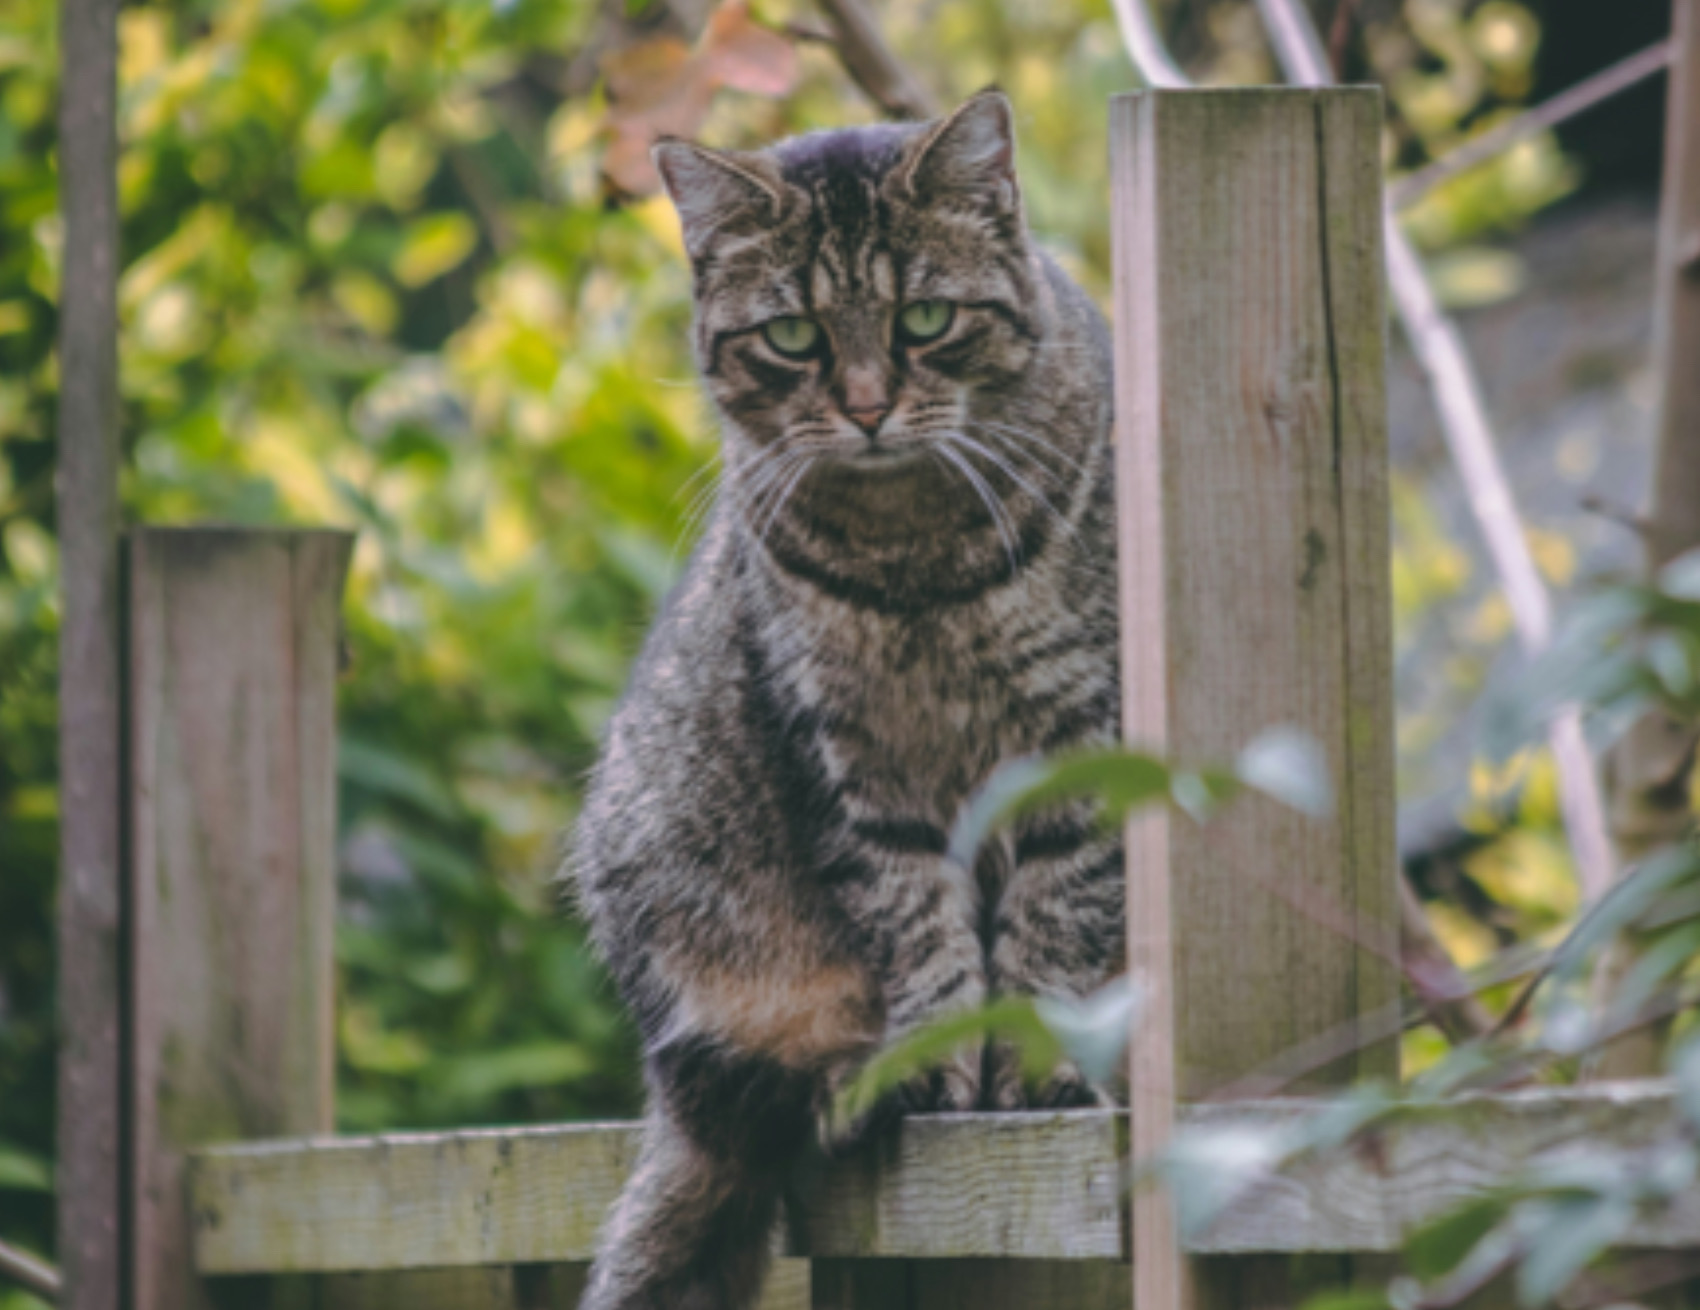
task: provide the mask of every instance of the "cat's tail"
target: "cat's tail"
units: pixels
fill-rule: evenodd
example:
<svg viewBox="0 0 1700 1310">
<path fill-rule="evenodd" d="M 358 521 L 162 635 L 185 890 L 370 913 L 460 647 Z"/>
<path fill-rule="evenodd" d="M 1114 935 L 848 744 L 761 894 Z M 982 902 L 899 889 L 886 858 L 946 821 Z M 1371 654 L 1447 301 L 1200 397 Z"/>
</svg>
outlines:
<svg viewBox="0 0 1700 1310">
<path fill-rule="evenodd" d="M 781 1188 L 781 1171 L 703 1147 L 668 1113 L 653 1107 L 646 1122 L 640 1158 L 606 1225 L 580 1310 L 749 1310 L 756 1305 L 766 1270 Z"/>
</svg>

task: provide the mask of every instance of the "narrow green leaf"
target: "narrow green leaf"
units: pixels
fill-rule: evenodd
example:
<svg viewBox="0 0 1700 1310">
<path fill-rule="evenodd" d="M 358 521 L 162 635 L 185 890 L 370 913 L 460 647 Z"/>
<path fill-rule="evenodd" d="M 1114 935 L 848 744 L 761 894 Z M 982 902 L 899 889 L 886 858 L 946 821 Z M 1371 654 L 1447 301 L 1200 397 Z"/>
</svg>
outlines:
<svg viewBox="0 0 1700 1310">
<path fill-rule="evenodd" d="M 848 1123 L 868 1112 L 888 1092 L 933 1067 L 965 1045 L 998 1037 L 1022 1049 L 1024 1068 L 1033 1073 L 1051 1070 L 1062 1060 L 1063 1048 L 1048 1026 L 1040 1018 L 1031 997 L 1006 997 L 983 1007 L 946 1016 L 910 1032 L 874 1056 L 839 1097 L 833 1113 Z"/>
<path fill-rule="evenodd" d="M 1441 1278 L 1458 1267 L 1481 1240 L 1504 1220 L 1510 1209 L 1509 1199 L 1505 1195 L 1492 1194 L 1469 1200 L 1421 1226 L 1407 1236 L 1404 1245 L 1405 1262 L 1412 1273 L 1426 1282 Z"/>
<path fill-rule="evenodd" d="M 964 867 L 971 867 L 984 841 L 1001 824 L 1050 804 L 1093 796 L 1102 800 L 1104 822 L 1113 825 L 1137 805 L 1168 796 L 1171 773 L 1164 762 L 1145 754 L 1114 748 L 1099 748 L 1061 755 L 1047 761 L 1024 757 L 1001 766 L 969 800 L 952 831 L 949 857 Z"/>
<path fill-rule="evenodd" d="M 48 1161 L 33 1153 L 0 1141 L 0 1191 L 52 1192 L 53 1188 L 53 1171 Z"/>
</svg>

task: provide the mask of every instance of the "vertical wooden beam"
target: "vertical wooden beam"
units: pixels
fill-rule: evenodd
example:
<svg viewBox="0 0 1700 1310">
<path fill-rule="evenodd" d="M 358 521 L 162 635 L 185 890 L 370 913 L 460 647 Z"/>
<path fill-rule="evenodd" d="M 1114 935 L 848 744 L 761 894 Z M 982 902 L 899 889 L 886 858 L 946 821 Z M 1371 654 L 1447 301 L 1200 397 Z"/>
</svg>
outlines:
<svg viewBox="0 0 1700 1310">
<path fill-rule="evenodd" d="M 121 1216 L 121 766 L 117 332 L 116 287 L 120 245 L 116 183 L 116 0 L 64 0 L 61 12 L 62 75 L 59 132 L 60 211 L 64 218 L 65 254 L 59 306 L 58 527 L 64 590 L 60 653 L 60 774 L 61 866 L 57 917 L 59 1026 L 57 1244 L 67 1310 L 119 1310 L 122 1287 Z"/>
<path fill-rule="evenodd" d="M 1652 541 L 1655 564 L 1700 545 L 1700 0 L 1672 0 L 1673 24 L 1666 121 L 1666 145 L 1655 285 L 1655 362 L 1660 382 L 1656 460 L 1652 512 Z"/>
<path fill-rule="evenodd" d="M 1163 813 L 1140 817 L 1129 829 L 1130 961 L 1155 996 L 1135 1036 L 1131 1073 L 1134 1153 L 1147 1156 L 1167 1143 L 1177 1102 L 1216 1095 L 1293 1045 L 1326 1032 L 1351 1036 L 1355 1021 L 1398 997 L 1394 798 L 1378 92 L 1283 90 L 1151 91 L 1115 99 L 1112 114 L 1118 459 L 1125 724 L 1129 738 L 1191 763 L 1228 761 L 1257 733 L 1276 724 L 1300 728 L 1324 748 L 1337 790 L 1336 816 L 1321 822 L 1251 796 L 1203 827 Z M 1134 1303 L 1147 1310 L 1230 1303 L 1249 1289 L 1272 1305 L 1290 1296 L 1284 1262 L 1228 1265 L 1182 1259 L 1165 1199 L 1147 1192 L 1134 1201 Z M 1396 1048 L 1386 1040 L 1366 1043 L 1306 1079 L 1311 1088 L 1396 1069 Z"/>
<path fill-rule="evenodd" d="M 332 1128 L 335 743 L 338 608 L 352 540 L 347 533 L 148 528 L 134 534 L 131 547 L 130 696 L 133 881 L 132 997 L 134 1310 L 192 1310 L 213 1304 L 193 1274 L 181 1152 L 209 1142 L 326 1132 Z"/>
</svg>

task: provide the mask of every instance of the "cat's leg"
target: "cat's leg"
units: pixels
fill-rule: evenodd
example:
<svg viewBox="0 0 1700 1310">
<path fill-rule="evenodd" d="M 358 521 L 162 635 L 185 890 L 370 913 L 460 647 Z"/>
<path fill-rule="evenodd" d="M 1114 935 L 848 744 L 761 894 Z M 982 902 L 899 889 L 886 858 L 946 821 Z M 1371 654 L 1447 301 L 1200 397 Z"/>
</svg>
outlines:
<svg viewBox="0 0 1700 1310">
<path fill-rule="evenodd" d="M 785 1165 L 810 1138 L 816 1076 L 787 1068 L 769 1057 L 740 1052 L 703 1034 L 670 1044 L 650 1060 L 651 1103 L 640 1158 L 606 1225 L 580 1310 L 753 1310 L 764 1277 Z"/>
<path fill-rule="evenodd" d="M 1125 965 L 1125 868 L 1120 835 L 1105 833 L 1090 805 L 1084 803 L 1032 815 L 1016 828 L 1013 839 L 1014 867 L 993 919 L 990 982 L 993 994 L 1079 998 L 1093 991 L 1122 971 Z M 1025 1087 L 1017 1053 L 1000 1045 L 991 1052 L 986 1103 L 997 1109 L 1101 1104 L 1107 1097 L 1067 1060 L 1036 1088 Z"/>
<path fill-rule="evenodd" d="M 944 858 L 946 839 L 942 830 L 919 820 L 864 815 L 842 832 L 826 873 L 851 926 L 870 952 L 885 1006 L 885 1041 L 888 1045 L 935 1018 L 979 1007 L 987 996 L 985 950 L 978 929 L 980 896 L 973 876 Z M 830 1120 L 823 1126 L 829 1146 L 851 1147 L 889 1118 L 903 1113 L 971 1110 L 979 1103 L 982 1074 L 982 1048 L 971 1043 L 897 1089 L 871 1114 L 852 1124 Z"/>
</svg>

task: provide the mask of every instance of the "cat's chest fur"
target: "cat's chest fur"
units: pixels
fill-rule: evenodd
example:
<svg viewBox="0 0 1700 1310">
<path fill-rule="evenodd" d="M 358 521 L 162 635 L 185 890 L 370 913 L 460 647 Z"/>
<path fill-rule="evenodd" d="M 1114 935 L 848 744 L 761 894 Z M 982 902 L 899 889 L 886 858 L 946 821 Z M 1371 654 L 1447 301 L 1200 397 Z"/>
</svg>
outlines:
<svg viewBox="0 0 1700 1310">
<path fill-rule="evenodd" d="M 797 706 L 818 724 L 820 756 L 834 782 L 946 828 L 953 822 L 966 798 L 1003 762 L 1054 747 L 1059 721 L 1097 688 L 1113 679 L 1113 650 L 1103 649 L 1040 574 L 975 603 L 928 614 L 897 616 L 846 606 L 818 596 L 793 596 L 769 629 L 777 668 Z"/>
</svg>

